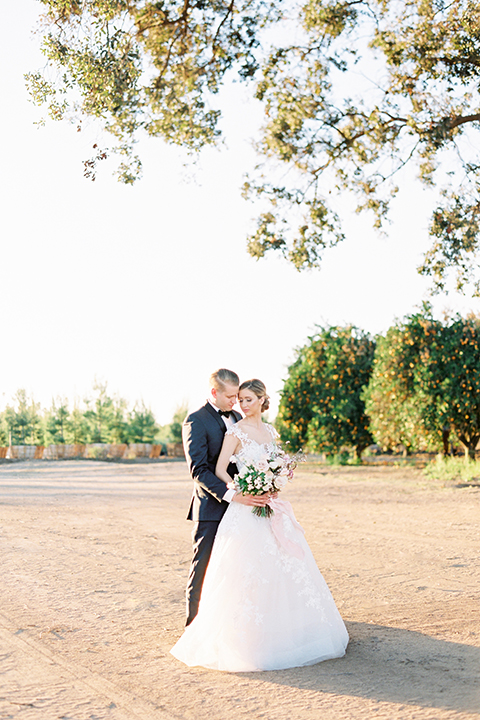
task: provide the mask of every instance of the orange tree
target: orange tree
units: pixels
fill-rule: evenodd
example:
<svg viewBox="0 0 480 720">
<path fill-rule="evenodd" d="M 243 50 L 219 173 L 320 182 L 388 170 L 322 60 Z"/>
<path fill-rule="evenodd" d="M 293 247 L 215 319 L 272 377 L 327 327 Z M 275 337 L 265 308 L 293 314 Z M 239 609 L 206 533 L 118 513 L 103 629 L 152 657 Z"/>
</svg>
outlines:
<svg viewBox="0 0 480 720">
<path fill-rule="evenodd" d="M 439 364 L 442 370 L 442 389 L 445 400 L 444 407 L 444 422 L 450 425 L 464 448 L 466 457 L 475 459 L 475 449 L 480 439 L 480 317 L 471 315 L 465 319 L 457 315 L 444 330 L 444 340 Z"/>
<path fill-rule="evenodd" d="M 387 450 L 402 444 L 407 453 L 412 450 L 437 450 L 442 439 L 441 410 L 440 373 L 434 371 L 438 361 L 437 344 L 441 345 L 442 324 L 432 318 L 429 307 L 425 305 L 423 312 L 410 316 L 403 322 L 399 322 L 388 330 L 385 337 L 378 337 L 371 379 L 364 393 L 366 411 L 370 418 L 370 428 L 375 441 Z"/>
<path fill-rule="evenodd" d="M 368 383 L 372 366 L 375 344 L 369 335 L 352 326 L 341 327 L 333 326 L 319 329 L 304 347 L 298 349 L 296 359 L 289 369 L 281 395 L 277 426 L 283 440 L 291 443 L 294 450 L 304 446 L 314 452 L 335 453 L 346 447 L 353 448 L 355 457 L 360 457 L 362 452 L 372 441 L 362 398 L 362 390 Z"/>
<path fill-rule="evenodd" d="M 375 440 L 387 448 L 401 443 L 408 449 L 438 450 L 443 442 L 444 452 L 448 451 L 448 435 L 452 430 L 464 447 L 466 456 L 474 459 L 476 446 L 480 438 L 480 318 L 472 316 L 465 319 L 458 316 L 443 323 L 433 318 L 430 305 L 425 305 L 420 312 L 410 316 L 390 329 L 384 338 L 378 340 L 371 380 L 364 394 L 366 409 L 371 421 L 370 427 Z"/>
</svg>

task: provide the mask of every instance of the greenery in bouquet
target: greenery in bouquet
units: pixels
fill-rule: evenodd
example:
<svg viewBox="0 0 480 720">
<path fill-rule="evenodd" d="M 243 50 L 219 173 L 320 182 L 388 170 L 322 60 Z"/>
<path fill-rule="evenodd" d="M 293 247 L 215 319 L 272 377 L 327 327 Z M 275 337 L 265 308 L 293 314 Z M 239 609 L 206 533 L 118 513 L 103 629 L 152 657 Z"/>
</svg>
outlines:
<svg viewBox="0 0 480 720">
<path fill-rule="evenodd" d="M 257 461 L 245 464 L 235 477 L 235 487 L 244 494 L 257 495 L 262 495 L 266 493 L 277 493 L 281 491 L 288 481 L 292 481 L 294 471 L 298 463 L 305 459 L 302 450 L 291 456 L 278 448 L 270 453 L 264 453 Z M 254 507 L 252 512 L 260 517 L 270 517 L 275 513 L 268 504 L 263 507 Z"/>
</svg>

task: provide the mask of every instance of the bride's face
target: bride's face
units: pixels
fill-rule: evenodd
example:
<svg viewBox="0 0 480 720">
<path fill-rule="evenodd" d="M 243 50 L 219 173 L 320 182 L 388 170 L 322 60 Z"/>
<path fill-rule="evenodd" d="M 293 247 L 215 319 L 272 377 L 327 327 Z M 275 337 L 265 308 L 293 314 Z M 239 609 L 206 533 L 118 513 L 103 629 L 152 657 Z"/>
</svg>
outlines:
<svg viewBox="0 0 480 720">
<path fill-rule="evenodd" d="M 263 399 L 258 398 L 252 390 L 246 389 L 240 391 L 238 398 L 239 405 L 242 411 L 246 417 L 261 414 L 261 410 L 263 402 Z"/>
</svg>

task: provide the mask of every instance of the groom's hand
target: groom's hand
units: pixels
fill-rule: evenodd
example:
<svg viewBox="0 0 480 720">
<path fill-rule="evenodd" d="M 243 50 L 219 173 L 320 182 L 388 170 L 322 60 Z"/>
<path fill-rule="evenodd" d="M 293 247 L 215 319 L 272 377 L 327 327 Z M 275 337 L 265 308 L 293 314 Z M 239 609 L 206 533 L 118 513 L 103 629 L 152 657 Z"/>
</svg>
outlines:
<svg viewBox="0 0 480 720">
<path fill-rule="evenodd" d="M 238 503 L 250 506 L 256 506 L 263 507 L 269 502 L 270 498 L 270 494 L 258 495 L 251 495 L 247 494 L 243 495 L 241 492 L 237 492 L 235 496 L 233 497 L 232 502 L 238 502 Z"/>
</svg>

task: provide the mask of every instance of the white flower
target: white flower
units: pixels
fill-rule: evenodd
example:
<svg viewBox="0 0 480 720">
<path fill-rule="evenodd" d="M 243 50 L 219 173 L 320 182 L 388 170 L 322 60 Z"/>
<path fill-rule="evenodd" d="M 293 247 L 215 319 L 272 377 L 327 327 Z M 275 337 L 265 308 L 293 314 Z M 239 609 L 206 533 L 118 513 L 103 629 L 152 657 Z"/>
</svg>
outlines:
<svg viewBox="0 0 480 720">
<path fill-rule="evenodd" d="M 281 468 L 283 464 L 281 459 L 279 458 L 275 458 L 271 460 L 270 459 L 269 464 L 271 469 L 273 470 L 277 470 Z"/>
<path fill-rule="evenodd" d="M 276 486 L 280 489 L 284 487 L 287 483 L 288 479 L 286 475 L 280 475 L 276 476 L 275 482 Z"/>
</svg>

